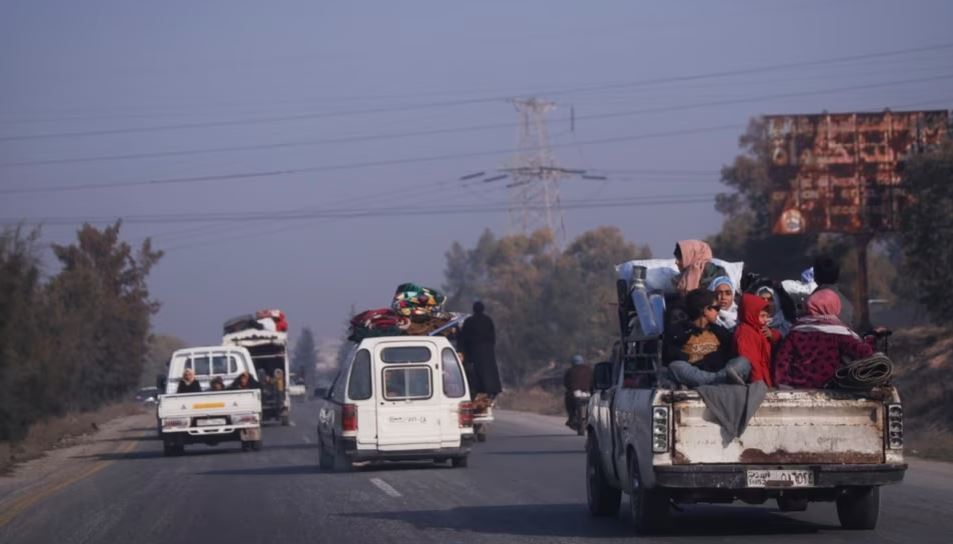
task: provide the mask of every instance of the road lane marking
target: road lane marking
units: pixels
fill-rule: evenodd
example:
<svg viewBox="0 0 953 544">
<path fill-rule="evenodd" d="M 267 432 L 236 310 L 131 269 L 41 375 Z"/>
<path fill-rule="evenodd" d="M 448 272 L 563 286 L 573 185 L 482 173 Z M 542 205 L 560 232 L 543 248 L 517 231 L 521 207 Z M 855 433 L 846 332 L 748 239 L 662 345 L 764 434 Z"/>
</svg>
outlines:
<svg viewBox="0 0 953 544">
<path fill-rule="evenodd" d="M 370 482 L 380 489 L 386 494 L 392 497 L 397 498 L 403 496 L 395 489 L 389 484 L 383 480 L 379 478 L 370 478 Z"/>
<path fill-rule="evenodd" d="M 307 436 L 304 436 L 303 439 L 305 443 L 309 444 L 311 443 L 311 439 Z"/>
<path fill-rule="evenodd" d="M 4 510 L 0 517 L 0 529 L 8 524 L 18 515 L 44 499 L 52 496 L 71 485 L 89 477 L 99 472 L 115 462 L 111 460 L 98 462 L 74 476 L 63 481 L 40 489 L 12 503 L 8 507 L 4 505 Z M 125 443 L 116 453 L 130 453 L 138 444 L 138 440 Z"/>
</svg>

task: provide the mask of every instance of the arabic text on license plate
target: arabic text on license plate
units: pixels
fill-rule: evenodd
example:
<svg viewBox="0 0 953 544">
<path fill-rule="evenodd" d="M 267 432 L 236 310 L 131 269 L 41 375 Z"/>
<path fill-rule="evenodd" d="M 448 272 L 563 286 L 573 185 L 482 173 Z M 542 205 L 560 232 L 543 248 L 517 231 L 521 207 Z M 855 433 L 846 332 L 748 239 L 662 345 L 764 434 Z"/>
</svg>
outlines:
<svg viewBox="0 0 953 544">
<path fill-rule="evenodd" d="M 227 423 L 225 418 L 211 418 L 207 419 L 199 420 L 195 423 L 199 426 L 213 426 L 224 425 Z"/>
<path fill-rule="evenodd" d="M 814 487 L 814 473 L 810 470 L 747 470 L 747 487 Z"/>
</svg>

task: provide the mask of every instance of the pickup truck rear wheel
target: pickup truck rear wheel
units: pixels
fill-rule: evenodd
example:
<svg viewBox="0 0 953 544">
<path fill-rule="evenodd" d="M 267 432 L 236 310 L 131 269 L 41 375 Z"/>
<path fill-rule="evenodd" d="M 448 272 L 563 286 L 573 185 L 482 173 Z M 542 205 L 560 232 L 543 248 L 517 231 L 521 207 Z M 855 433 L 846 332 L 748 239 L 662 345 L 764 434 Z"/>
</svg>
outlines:
<svg viewBox="0 0 953 544">
<path fill-rule="evenodd" d="M 875 529 L 878 521 L 880 508 L 880 500 L 879 487 L 859 487 L 846 489 L 836 500 L 837 514 L 842 527 L 849 530 L 870 530 Z"/>
<path fill-rule="evenodd" d="M 468 466 L 468 456 L 458 456 L 451 458 L 451 463 L 452 467 L 457 468 L 464 468 Z"/>
<path fill-rule="evenodd" d="M 595 437 L 590 437 L 587 443 L 587 470 L 586 479 L 588 504 L 591 515 L 596 516 L 614 516 L 618 514 L 621 502 L 621 490 L 610 485 L 606 480 L 597 443 Z"/>
<path fill-rule="evenodd" d="M 629 460 L 630 496 L 630 509 L 635 530 L 639 534 L 651 534 L 665 532 L 671 527 L 671 512 L 669 498 L 662 492 L 658 490 L 647 489 L 642 485 L 637 457 L 633 453 Z"/>
</svg>

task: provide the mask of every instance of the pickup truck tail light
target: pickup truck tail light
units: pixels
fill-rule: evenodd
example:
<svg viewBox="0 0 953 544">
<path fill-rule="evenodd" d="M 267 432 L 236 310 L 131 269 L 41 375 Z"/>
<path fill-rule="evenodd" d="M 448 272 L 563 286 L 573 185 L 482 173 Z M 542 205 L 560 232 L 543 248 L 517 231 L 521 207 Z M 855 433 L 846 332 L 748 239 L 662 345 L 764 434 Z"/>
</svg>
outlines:
<svg viewBox="0 0 953 544">
<path fill-rule="evenodd" d="M 259 423 L 259 418 L 258 414 L 254 413 L 245 413 L 232 416 L 232 423 L 237 424 L 249 424 L 247 423 L 255 424 Z"/>
<path fill-rule="evenodd" d="M 898 404 L 887 404 L 886 408 L 887 418 L 887 429 L 886 444 L 889 449 L 903 449 L 903 412 L 902 405 Z"/>
<path fill-rule="evenodd" d="M 663 405 L 657 405 L 652 407 L 652 447 L 653 453 L 665 453 L 669 451 L 670 447 L 670 407 Z"/>
<path fill-rule="evenodd" d="M 191 422 L 190 418 L 186 417 L 181 417 L 179 418 L 165 418 L 161 420 L 163 429 L 184 428 L 190 427 Z"/>
<path fill-rule="evenodd" d="M 460 402 L 458 408 L 458 423 L 460 428 L 472 427 L 474 418 L 473 411 L 473 406 L 471 402 Z"/>
<path fill-rule="evenodd" d="M 342 407 L 342 431 L 345 432 L 358 430 L 358 407 L 354 404 L 344 404 Z"/>
</svg>

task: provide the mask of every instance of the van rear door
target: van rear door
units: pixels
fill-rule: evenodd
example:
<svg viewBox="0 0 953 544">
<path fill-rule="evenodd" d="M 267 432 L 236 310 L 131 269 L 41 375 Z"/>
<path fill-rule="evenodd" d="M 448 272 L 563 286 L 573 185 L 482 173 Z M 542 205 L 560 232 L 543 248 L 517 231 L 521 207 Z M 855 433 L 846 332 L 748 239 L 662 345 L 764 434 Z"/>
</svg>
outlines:
<svg viewBox="0 0 953 544">
<path fill-rule="evenodd" d="M 380 395 L 377 410 L 378 448 L 382 451 L 423 450 L 440 448 L 441 444 L 441 404 L 441 394 L 438 370 L 438 358 L 434 346 L 429 344 L 384 343 L 377 346 L 375 358 Z"/>
</svg>

